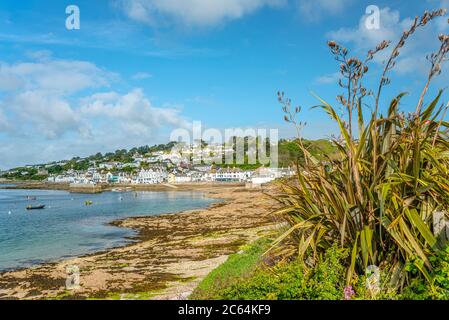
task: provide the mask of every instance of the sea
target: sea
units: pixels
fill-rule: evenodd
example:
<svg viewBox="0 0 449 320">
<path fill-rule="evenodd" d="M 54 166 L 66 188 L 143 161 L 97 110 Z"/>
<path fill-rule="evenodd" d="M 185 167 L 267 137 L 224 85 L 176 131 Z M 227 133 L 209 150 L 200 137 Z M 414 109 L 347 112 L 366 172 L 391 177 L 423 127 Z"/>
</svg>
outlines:
<svg viewBox="0 0 449 320">
<path fill-rule="evenodd" d="M 107 192 L 99 194 L 76 194 L 63 191 L 43 190 L 12 190 L 0 189 L 0 272 L 14 270 L 72 257 L 93 253 L 128 244 L 135 234 L 134 230 L 116 227 L 108 224 L 114 220 L 138 216 L 153 216 L 168 213 L 174 213 L 188 210 L 205 208 L 216 200 L 211 199 L 198 192 Z M 44 210 L 26 210 L 29 205 L 35 206 L 46 205 Z M 92 205 L 86 205 L 86 201 L 91 201 Z"/>
</svg>

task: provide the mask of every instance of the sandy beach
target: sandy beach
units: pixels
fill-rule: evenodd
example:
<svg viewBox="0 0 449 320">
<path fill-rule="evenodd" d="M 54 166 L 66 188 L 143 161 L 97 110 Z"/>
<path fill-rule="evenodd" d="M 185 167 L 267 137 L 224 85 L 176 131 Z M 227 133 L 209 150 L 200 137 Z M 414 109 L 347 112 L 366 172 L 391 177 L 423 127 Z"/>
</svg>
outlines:
<svg viewBox="0 0 449 320">
<path fill-rule="evenodd" d="M 205 209 L 151 217 L 136 217 L 112 222 L 116 226 L 135 229 L 138 233 L 131 245 L 90 255 L 42 265 L 32 268 L 0 274 L 0 299 L 185 299 L 206 275 L 226 260 L 228 255 L 239 251 L 240 247 L 274 231 L 276 224 L 271 214 L 277 203 L 264 193 L 274 193 L 273 186 L 262 189 L 248 189 L 241 185 L 210 185 L 160 186 L 158 191 L 164 191 L 164 187 L 172 190 L 194 190 L 204 192 L 207 196 L 222 200 Z M 71 290 L 66 290 L 67 269 L 70 265 L 80 269 L 80 288 Z"/>
</svg>

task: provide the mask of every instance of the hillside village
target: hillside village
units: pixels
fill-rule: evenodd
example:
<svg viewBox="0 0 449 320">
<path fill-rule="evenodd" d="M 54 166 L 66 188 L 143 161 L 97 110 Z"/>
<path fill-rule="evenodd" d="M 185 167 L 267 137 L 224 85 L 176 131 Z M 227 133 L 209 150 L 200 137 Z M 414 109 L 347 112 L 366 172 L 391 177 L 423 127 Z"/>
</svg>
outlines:
<svg viewBox="0 0 449 320">
<path fill-rule="evenodd" d="M 150 147 L 147 146 L 128 150 L 118 150 L 114 153 L 99 154 L 85 158 L 76 158 L 69 160 L 37 165 L 32 165 L 10 170 L 2 173 L 3 178 L 44 181 L 49 183 L 79 185 L 115 184 L 138 185 L 195 183 L 202 182 L 236 182 L 258 184 L 264 184 L 279 178 L 291 176 L 295 173 L 291 167 L 275 168 L 265 167 L 260 164 L 252 165 L 215 165 L 215 160 L 224 158 L 226 154 L 234 153 L 233 148 L 227 149 L 219 145 L 195 145 L 184 147 L 177 151 L 173 149 L 174 143 L 169 144 Z"/>
</svg>

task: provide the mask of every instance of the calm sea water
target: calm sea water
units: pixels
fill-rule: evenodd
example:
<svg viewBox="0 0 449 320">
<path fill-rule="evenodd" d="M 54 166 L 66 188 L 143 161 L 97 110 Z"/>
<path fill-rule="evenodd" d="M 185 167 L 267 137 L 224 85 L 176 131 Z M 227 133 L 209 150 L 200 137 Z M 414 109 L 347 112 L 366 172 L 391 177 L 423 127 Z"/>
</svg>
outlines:
<svg viewBox="0 0 449 320">
<path fill-rule="evenodd" d="M 127 229 L 110 226 L 106 224 L 117 219 L 135 216 L 148 216 L 206 207 L 214 200 L 207 198 L 199 193 L 191 192 L 141 192 L 117 193 L 113 192 L 89 195 L 81 194 L 73 194 L 62 191 L 30 190 L 0 190 L 0 271 L 30 266 L 54 260 L 86 254 L 105 249 L 120 246 L 130 242 L 125 238 L 134 235 L 134 231 Z M 46 209 L 26 211 L 27 205 L 46 204 Z M 93 201 L 93 206 L 86 206 L 85 201 Z M 34 201 L 27 200 L 27 196 L 37 197 Z"/>
</svg>

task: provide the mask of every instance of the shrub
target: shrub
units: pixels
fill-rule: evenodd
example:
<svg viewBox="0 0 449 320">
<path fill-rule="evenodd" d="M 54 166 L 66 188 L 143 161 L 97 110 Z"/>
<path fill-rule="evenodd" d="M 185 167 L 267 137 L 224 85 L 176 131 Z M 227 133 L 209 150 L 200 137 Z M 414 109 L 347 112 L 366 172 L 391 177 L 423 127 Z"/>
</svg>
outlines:
<svg viewBox="0 0 449 320">
<path fill-rule="evenodd" d="M 403 299 L 414 300 L 425 300 L 430 299 L 449 300 L 449 248 L 448 248 L 430 259 L 433 267 L 433 277 L 432 282 L 423 281 L 423 279 L 418 278 L 414 278 L 409 286 L 406 287 L 403 293 L 400 297 Z M 413 270 L 413 265 L 411 265 L 412 272 L 417 270 Z"/>
<path fill-rule="evenodd" d="M 221 294 L 221 299 L 236 300 L 265 300 L 288 299 L 299 299 L 300 286 L 301 288 L 303 277 L 303 270 L 301 265 L 297 263 L 291 263 L 279 265 L 271 272 L 259 270 L 251 277 L 247 279 L 242 279 L 229 288 L 223 290 Z"/>
<path fill-rule="evenodd" d="M 304 298 L 314 300 L 337 300 L 342 299 L 345 286 L 345 269 L 342 262 L 346 259 L 348 255 L 346 251 L 343 251 L 335 245 L 325 252 L 324 259 L 319 262 L 316 266 L 309 271 L 306 284 L 304 287 Z"/>
<path fill-rule="evenodd" d="M 334 246 L 325 253 L 323 259 L 312 268 L 307 268 L 302 260 L 295 260 L 291 262 L 284 262 L 277 265 L 271 269 L 261 268 L 254 273 L 251 277 L 244 279 L 240 279 L 228 288 L 223 289 L 220 295 L 220 299 L 239 300 L 336 300 L 343 299 L 343 292 L 345 284 L 345 274 L 342 262 L 348 254 Z"/>
<path fill-rule="evenodd" d="M 379 111 L 382 88 L 389 84 L 388 73 L 393 67 L 407 39 L 419 28 L 423 27 L 436 17 L 444 15 L 444 10 L 426 12 L 421 18 L 416 18 L 392 50 L 390 58 L 385 61 L 384 68 L 375 96 L 363 86 L 364 77 L 369 71 L 368 64 L 378 52 L 390 47 L 390 42 L 383 41 L 362 60 L 350 57 L 347 49 L 333 41 L 328 43 L 331 52 L 340 65 L 341 80 L 339 84 L 348 93 L 337 97 L 345 112 L 341 117 L 334 107 L 319 98 L 320 106 L 338 125 L 342 137 L 333 139 L 339 155 L 324 162 L 313 157 L 299 136 L 298 145 L 305 157 L 304 164 L 297 163 L 297 180 L 281 183 L 283 193 L 278 199 L 283 206 L 277 213 L 285 217 L 292 228 L 275 242 L 274 246 L 283 245 L 282 255 L 294 255 L 316 264 L 321 256 L 335 243 L 350 253 L 343 263 L 347 270 L 346 285 L 356 284 L 357 274 L 363 274 L 369 265 L 378 266 L 395 281 L 393 285 L 400 289 L 411 279 L 409 270 L 403 266 L 412 264 L 428 282 L 437 281 L 437 275 L 433 278 L 431 261 L 444 243 L 439 242 L 433 226 L 434 211 L 447 211 L 449 207 L 449 148 L 448 135 L 449 123 L 444 120 L 449 104 L 440 106 L 441 92 L 424 108 L 424 102 L 431 80 L 440 73 L 449 49 L 449 35 L 440 35 L 441 48 L 429 57 L 431 65 L 427 81 L 417 103 L 415 112 L 407 115 L 398 111 L 398 107 L 405 93 L 400 93 L 390 104 L 385 117 Z M 296 119 L 302 108 L 298 107 L 292 111 L 290 99 L 285 98 L 283 93 L 278 93 L 286 121 L 294 124 L 300 134 L 303 124 Z M 362 108 L 370 96 L 375 97 L 370 120 L 365 122 Z"/>
</svg>

